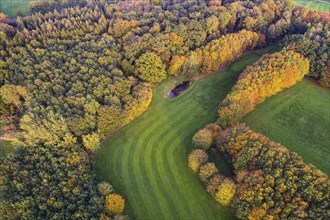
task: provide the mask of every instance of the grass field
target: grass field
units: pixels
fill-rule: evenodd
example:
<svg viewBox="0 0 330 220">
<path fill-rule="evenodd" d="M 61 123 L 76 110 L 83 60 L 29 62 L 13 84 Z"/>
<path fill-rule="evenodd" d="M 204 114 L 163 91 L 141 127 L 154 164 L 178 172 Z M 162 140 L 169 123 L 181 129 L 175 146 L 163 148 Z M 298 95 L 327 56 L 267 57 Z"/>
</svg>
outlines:
<svg viewBox="0 0 330 220">
<path fill-rule="evenodd" d="M 23 13 L 23 15 L 27 15 L 28 13 L 28 3 L 34 0 L 0 0 L 0 12 L 4 12 L 5 13 L 10 17 L 16 17 L 17 10 Z M 312 8 L 318 11 L 329 12 L 330 12 L 330 1 L 328 0 L 295 0 L 295 2 L 299 5 L 306 6 L 304 7 Z"/>
<path fill-rule="evenodd" d="M 192 135 L 205 125 L 216 120 L 219 101 L 224 98 L 234 84 L 238 76 L 246 66 L 256 61 L 260 55 L 250 54 L 241 59 L 220 73 L 209 75 L 197 81 L 184 93 L 175 99 L 170 100 L 164 97 L 166 92 L 177 83 L 172 78 L 162 83 L 155 88 L 153 101 L 148 111 L 127 126 L 112 134 L 109 140 L 105 142 L 97 156 L 97 164 L 98 174 L 102 180 L 107 180 L 111 182 L 116 190 L 126 198 L 127 210 L 131 218 L 136 219 L 232 219 L 233 216 L 228 209 L 218 207 L 212 197 L 208 194 L 196 175 L 191 172 L 187 165 L 187 156 L 190 151 L 190 146 Z M 272 50 L 278 48 L 273 46 L 267 49 Z"/>
<path fill-rule="evenodd" d="M 33 1 L 31 0 L 0 0 L 0 12 L 4 12 L 6 14 L 10 17 L 16 17 L 16 14 L 19 10 L 23 15 L 27 15 L 28 13 L 28 8 L 29 2 Z"/>
<path fill-rule="evenodd" d="M 28 4 L 33 0 L 0 0 L 0 12 L 4 12 L 5 13 L 10 17 L 16 17 L 17 10 L 18 11 L 22 11 L 23 15 L 27 15 L 28 13 Z M 295 0 L 295 2 L 299 5 L 301 5 L 307 7 L 312 8 L 318 11 L 330 12 L 330 1 L 328 0 Z"/>
<path fill-rule="evenodd" d="M 13 146 L 12 146 L 10 141 L 3 141 L 1 142 L 0 140 L 0 159 L 5 156 L 9 153 L 13 151 L 14 150 Z"/>
<path fill-rule="evenodd" d="M 264 103 L 259 106 L 243 120 L 254 130 L 267 136 L 271 139 L 282 144 L 292 151 L 296 152 L 303 157 L 305 162 L 311 163 L 330 176 L 330 95 L 329 91 L 316 85 L 313 81 L 305 79 L 292 88 L 284 91 L 269 99 Z"/>
<path fill-rule="evenodd" d="M 302 6 L 314 9 L 317 11 L 326 12 L 330 12 L 330 0 L 295 0 L 295 1 L 298 5 L 302 5 Z"/>
<path fill-rule="evenodd" d="M 13 151 L 14 149 L 14 148 L 11 143 L 10 141 L 0 140 L 0 159 L 7 155 L 9 153 Z M 2 118 L 1 116 L 0 121 L 0 136 L 4 135 L 2 133 L 2 131 L 3 127 L 7 126 L 9 123 L 9 122 L 6 118 Z"/>
</svg>

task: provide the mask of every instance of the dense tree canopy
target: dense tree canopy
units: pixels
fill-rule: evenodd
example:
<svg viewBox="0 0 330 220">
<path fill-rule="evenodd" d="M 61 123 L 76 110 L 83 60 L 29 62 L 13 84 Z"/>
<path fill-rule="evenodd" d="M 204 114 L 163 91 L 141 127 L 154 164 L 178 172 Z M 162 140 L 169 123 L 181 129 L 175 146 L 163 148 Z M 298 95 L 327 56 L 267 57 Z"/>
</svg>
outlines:
<svg viewBox="0 0 330 220">
<path fill-rule="evenodd" d="M 259 34 L 249 31 L 242 30 L 236 34 L 221 36 L 216 16 L 208 17 L 214 10 L 201 1 L 193 1 L 190 5 L 182 2 L 172 5 L 168 5 L 162 9 L 155 5 L 134 1 L 136 5 L 128 3 L 126 5 L 101 2 L 97 5 L 92 2 L 78 7 L 61 7 L 60 11 L 54 10 L 36 11 L 33 15 L 18 19 L 18 32 L 13 39 L 2 36 L 0 67 L 2 78 L 1 84 L 7 84 L 25 87 L 30 98 L 21 128 L 26 133 L 33 134 L 32 128 L 36 128 L 42 124 L 54 124 L 48 116 L 52 114 L 64 119 L 63 128 L 72 141 L 82 143 L 86 149 L 93 150 L 98 149 L 98 144 L 92 144 L 90 140 L 101 141 L 110 132 L 126 124 L 147 109 L 151 101 L 152 93 L 150 83 L 160 82 L 167 77 L 167 73 L 191 77 L 199 73 L 209 73 L 217 70 L 219 66 L 235 60 L 246 50 L 254 48 L 258 45 L 262 45 Z M 165 29 L 164 18 L 150 15 L 161 12 L 176 13 L 177 7 L 181 8 L 180 14 L 182 21 L 168 19 L 166 24 L 171 25 Z M 196 21 L 186 22 L 192 10 L 196 9 Z M 117 18 L 113 14 L 128 11 Z M 24 126 L 27 118 L 31 119 L 28 126 Z M 139 8 L 133 14 L 131 10 L 135 7 Z M 64 2 L 54 1 L 55 6 Z M 139 10 L 150 13 L 141 15 Z M 35 3 L 43 8 L 43 2 Z M 45 134 L 44 139 L 51 136 Z M 144 5 L 141 10 L 139 4 Z M 202 14 L 197 13 L 200 8 Z"/>
<path fill-rule="evenodd" d="M 204 46 L 188 53 L 184 56 L 173 56 L 172 60 L 171 60 L 169 69 L 173 75 L 179 75 L 181 74 L 190 77 L 194 76 L 201 73 L 204 74 L 211 73 L 216 71 L 222 66 L 234 61 L 242 55 L 244 51 L 255 49 L 257 46 L 261 46 L 265 43 L 263 39 L 263 35 L 255 33 L 250 31 L 242 30 L 237 33 L 224 35 L 217 39 L 213 40 Z"/>
<path fill-rule="evenodd" d="M 16 31 L 14 27 L 14 25 L 10 20 L 4 13 L 0 12 L 0 34 L 2 35 L 4 34 L 8 36 L 9 37 L 13 37 L 15 35 Z"/>
<path fill-rule="evenodd" d="M 300 156 L 293 152 L 288 151 L 285 147 L 271 141 L 266 137 L 252 131 L 243 124 L 237 124 L 232 127 L 224 131 L 222 135 L 218 140 L 218 148 L 226 154 L 228 160 L 232 163 L 236 175 L 235 179 L 237 183 L 237 192 L 233 201 L 233 207 L 235 207 L 237 216 L 242 219 L 250 218 L 259 219 L 269 218 L 274 219 L 300 219 L 304 218 L 311 219 L 327 219 L 329 216 L 330 192 L 329 190 L 330 182 L 327 176 L 313 166 L 305 164 Z"/>
<path fill-rule="evenodd" d="M 307 58 L 310 62 L 310 70 L 308 75 L 320 81 L 322 85 L 329 88 L 330 86 L 330 44 L 329 40 L 330 35 L 329 28 L 329 24 L 324 25 L 320 24 L 314 26 L 307 31 L 304 35 L 290 35 L 286 36 L 283 42 L 283 46 L 289 50 L 293 50 L 301 54 Z"/>
<path fill-rule="evenodd" d="M 7 219 L 98 219 L 104 207 L 104 200 L 97 190 L 97 184 L 95 175 L 91 167 L 91 163 L 90 159 L 82 149 L 77 147 L 63 147 L 54 149 L 39 145 L 35 147 L 27 147 L 14 154 L 10 154 L 0 165 L 1 191 L 1 199 L 0 208 L 1 218 Z"/>
</svg>

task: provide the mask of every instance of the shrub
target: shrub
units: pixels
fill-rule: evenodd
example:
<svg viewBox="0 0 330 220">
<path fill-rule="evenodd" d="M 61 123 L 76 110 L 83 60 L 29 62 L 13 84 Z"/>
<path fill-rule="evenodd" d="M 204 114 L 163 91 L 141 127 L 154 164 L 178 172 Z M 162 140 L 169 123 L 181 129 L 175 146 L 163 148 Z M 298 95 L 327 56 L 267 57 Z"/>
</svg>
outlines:
<svg viewBox="0 0 330 220">
<path fill-rule="evenodd" d="M 218 171 L 214 163 L 206 163 L 206 164 L 200 167 L 199 174 L 200 178 L 203 182 L 207 182 L 211 176 L 212 177 L 215 173 L 219 172 Z"/>
<path fill-rule="evenodd" d="M 98 190 L 101 195 L 105 196 L 111 194 L 113 192 L 113 188 L 112 185 L 107 182 L 104 181 L 98 184 Z"/>
<path fill-rule="evenodd" d="M 213 140 L 214 139 L 220 136 L 222 132 L 222 131 L 221 127 L 217 124 L 213 123 L 206 125 L 204 129 L 205 129 L 211 132 L 212 136 Z"/>
<path fill-rule="evenodd" d="M 215 198 L 220 205 L 227 206 L 230 204 L 235 194 L 236 188 L 235 183 L 231 180 L 227 178 L 218 186 L 218 190 L 215 195 Z"/>
<path fill-rule="evenodd" d="M 321 80 L 320 78 L 321 85 L 327 88 L 330 88 L 330 75 L 327 67 L 326 70 L 326 71 L 321 74 Z M 328 61 L 328 65 L 330 68 L 330 61 Z"/>
<path fill-rule="evenodd" d="M 93 134 L 84 135 L 82 136 L 83 144 L 86 149 L 91 151 L 93 152 L 99 149 L 100 149 L 100 139 L 98 134 L 96 133 L 91 133 Z"/>
<path fill-rule="evenodd" d="M 208 156 L 205 151 L 200 149 L 196 149 L 191 152 L 188 158 L 188 164 L 191 169 L 195 172 L 197 172 L 200 166 L 206 163 L 208 159 Z"/>
<path fill-rule="evenodd" d="M 265 209 L 261 208 L 253 208 L 250 213 L 249 213 L 247 217 L 248 217 L 249 220 L 251 219 L 252 220 L 261 220 L 266 218 L 264 218 L 266 214 L 267 213 Z"/>
<path fill-rule="evenodd" d="M 129 217 L 126 215 L 121 215 L 123 214 L 119 215 L 115 215 L 113 219 L 114 220 L 129 220 Z"/>
<path fill-rule="evenodd" d="M 119 214 L 123 213 L 125 205 L 124 199 L 119 195 L 115 194 L 111 194 L 106 196 L 106 207 L 107 211 L 108 211 L 114 214 Z"/>
<path fill-rule="evenodd" d="M 213 176 L 208 183 L 207 188 L 207 190 L 213 197 L 217 191 L 220 184 L 224 181 L 224 177 L 222 175 L 218 174 L 217 174 Z"/>
<path fill-rule="evenodd" d="M 206 150 L 211 147 L 213 139 L 212 138 L 212 134 L 209 130 L 203 129 L 199 131 L 193 136 L 192 143 L 193 147 L 201 149 Z"/>
<path fill-rule="evenodd" d="M 100 216 L 99 220 L 112 220 L 112 218 L 103 213 L 100 215 Z"/>
</svg>

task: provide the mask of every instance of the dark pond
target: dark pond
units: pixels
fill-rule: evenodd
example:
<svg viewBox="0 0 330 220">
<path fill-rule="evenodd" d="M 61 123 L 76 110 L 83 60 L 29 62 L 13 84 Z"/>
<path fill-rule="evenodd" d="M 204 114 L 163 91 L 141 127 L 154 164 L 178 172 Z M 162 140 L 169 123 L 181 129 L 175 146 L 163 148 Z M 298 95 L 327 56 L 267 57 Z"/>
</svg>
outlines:
<svg viewBox="0 0 330 220">
<path fill-rule="evenodd" d="M 168 93 L 168 98 L 175 98 L 181 94 L 187 89 L 190 87 L 191 83 L 192 82 L 186 81 L 182 82 L 182 83 L 178 85 L 174 88 Z"/>
</svg>

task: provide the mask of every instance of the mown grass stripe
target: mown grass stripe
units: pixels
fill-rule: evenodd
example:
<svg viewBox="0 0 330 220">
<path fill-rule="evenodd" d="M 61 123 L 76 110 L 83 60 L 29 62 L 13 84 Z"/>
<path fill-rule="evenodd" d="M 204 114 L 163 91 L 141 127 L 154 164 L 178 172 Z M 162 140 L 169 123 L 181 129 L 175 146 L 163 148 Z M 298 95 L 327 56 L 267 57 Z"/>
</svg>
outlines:
<svg viewBox="0 0 330 220">
<path fill-rule="evenodd" d="M 143 122 L 143 123 L 147 123 L 152 125 L 153 126 L 149 126 L 147 129 L 140 131 L 142 132 L 138 134 L 137 143 L 133 144 L 144 148 L 144 150 L 140 150 L 137 152 L 141 152 L 141 154 L 137 154 L 135 153 L 130 155 L 136 158 L 139 158 L 139 160 L 135 160 L 136 162 L 133 167 L 133 171 L 137 173 L 143 174 L 147 177 L 143 183 L 145 184 L 143 185 L 148 185 L 151 190 L 152 186 L 148 183 L 152 182 L 149 180 L 150 174 L 139 165 L 144 165 L 145 167 L 146 163 L 142 161 L 147 161 L 143 157 L 147 151 L 148 143 L 148 138 L 145 137 L 148 136 L 152 137 L 154 135 L 153 134 L 149 132 L 157 132 L 157 128 L 156 128 L 159 124 L 154 122 L 159 122 L 159 118 L 148 118 L 148 119 Z M 147 193 L 153 194 L 152 191 L 148 191 L 144 190 L 143 192 L 139 192 L 139 194 L 143 197 L 144 194 Z M 158 204 L 159 202 L 155 196 L 152 203 L 156 203 Z M 161 210 L 160 204 L 159 207 L 158 212 L 162 211 Z M 141 168 L 138 172 L 136 169 L 137 167 Z M 134 148 L 138 148 L 134 146 L 130 146 L 130 148 Z M 130 161 L 134 161 L 134 158 L 131 158 Z M 161 197 L 158 192 L 158 199 Z M 172 112 L 172 116 L 176 115 Z M 142 189 L 146 189 L 149 187 L 145 187 Z M 146 209 L 148 206 L 150 205 L 146 205 Z M 160 213 L 156 214 L 160 216 Z M 142 184 L 142 182 L 139 183 Z"/>
<path fill-rule="evenodd" d="M 170 128 L 175 126 L 175 124 L 170 124 L 168 123 L 169 121 L 165 115 L 161 115 L 161 119 L 164 119 L 163 123 L 161 123 L 158 127 L 153 130 L 156 131 L 152 134 L 150 139 L 146 142 L 145 146 L 147 146 L 145 153 L 145 161 L 154 162 L 156 163 L 150 164 L 149 169 L 146 167 L 147 171 L 149 171 L 149 177 L 155 184 L 155 190 L 157 190 L 162 197 L 166 197 L 166 193 L 163 192 L 163 190 L 167 190 L 163 183 L 159 180 L 161 180 L 162 176 L 158 175 L 157 174 L 158 169 L 157 168 L 159 164 L 158 158 L 157 157 L 155 161 L 151 160 L 152 158 L 152 154 L 157 151 L 161 151 L 162 149 L 166 149 L 166 146 L 160 144 L 156 145 L 156 142 L 159 140 L 164 141 L 164 137 L 169 131 L 174 130 Z M 168 205 L 169 204 L 174 204 L 176 201 L 170 198 L 168 198 L 168 202 L 164 201 L 164 206 L 166 203 L 166 210 Z M 172 112 L 170 116 L 167 117 L 171 117 L 170 118 L 177 114 L 176 112 Z M 161 186 L 165 187 L 161 191 Z M 164 130 L 164 132 L 160 133 L 161 130 Z M 165 161 L 164 160 L 165 166 L 167 161 Z M 156 149 L 155 146 L 159 146 Z M 184 112 L 180 114 L 184 114 Z M 188 105 L 189 107 L 189 102 Z"/>
<path fill-rule="evenodd" d="M 165 172 L 159 176 L 165 176 L 166 179 L 172 181 L 168 181 L 168 185 L 164 190 L 171 192 L 173 188 L 179 187 L 183 184 L 179 184 L 180 181 L 178 180 L 180 176 L 177 175 L 177 172 L 173 172 L 171 167 L 175 167 L 175 164 L 185 158 L 180 158 L 176 157 L 177 160 L 175 162 L 171 162 L 168 157 L 169 151 L 173 145 L 180 145 L 180 138 L 178 138 L 178 132 L 176 131 L 182 129 L 187 126 L 179 121 L 178 121 L 170 125 L 169 125 L 165 131 L 159 135 L 162 139 L 163 144 L 162 151 L 155 155 L 159 155 L 162 160 L 165 164 L 165 165 L 158 163 L 157 166 L 157 171 L 159 171 L 161 166 Z M 175 209 L 178 214 L 176 216 L 181 218 L 184 216 L 189 214 L 189 205 L 185 203 L 184 195 L 181 187 L 180 193 L 174 194 L 175 197 L 171 198 L 173 208 L 176 207 Z M 190 115 L 193 110 L 193 103 L 188 106 L 189 111 L 184 115 Z M 186 212 L 181 211 L 181 216 L 178 210 L 178 208 L 182 209 Z M 173 126 L 177 128 L 176 130 L 173 130 Z M 179 155 L 179 152 L 176 153 Z"/>
<path fill-rule="evenodd" d="M 151 187 L 149 181 L 146 181 L 148 177 L 148 173 L 144 171 L 143 167 L 145 162 L 143 157 L 145 152 L 145 144 L 143 144 L 145 141 L 144 134 L 149 131 L 147 130 L 152 130 L 152 127 L 148 127 L 148 128 L 142 131 L 141 132 L 137 138 L 137 141 L 131 145 L 131 148 L 135 148 L 136 150 L 134 154 L 131 154 L 131 160 L 133 165 L 132 169 L 134 174 L 135 186 L 143 186 L 138 188 L 138 190 L 139 196 L 142 200 L 147 194 L 150 199 L 149 200 L 145 200 L 145 209 L 150 209 L 150 212 L 151 216 L 157 216 L 158 211 L 162 208 L 161 207 L 159 201 L 149 195 L 153 194 L 149 191 Z M 144 216 L 145 219 L 150 219 L 148 215 L 148 217 Z M 140 207 L 142 207 L 142 204 L 139 204 Z M 150 206 L 152 206 L 155 208 L 150 208 Z M 145 177 L 143 178 L 139 177 L 141 176 Z"/>
</svg>

